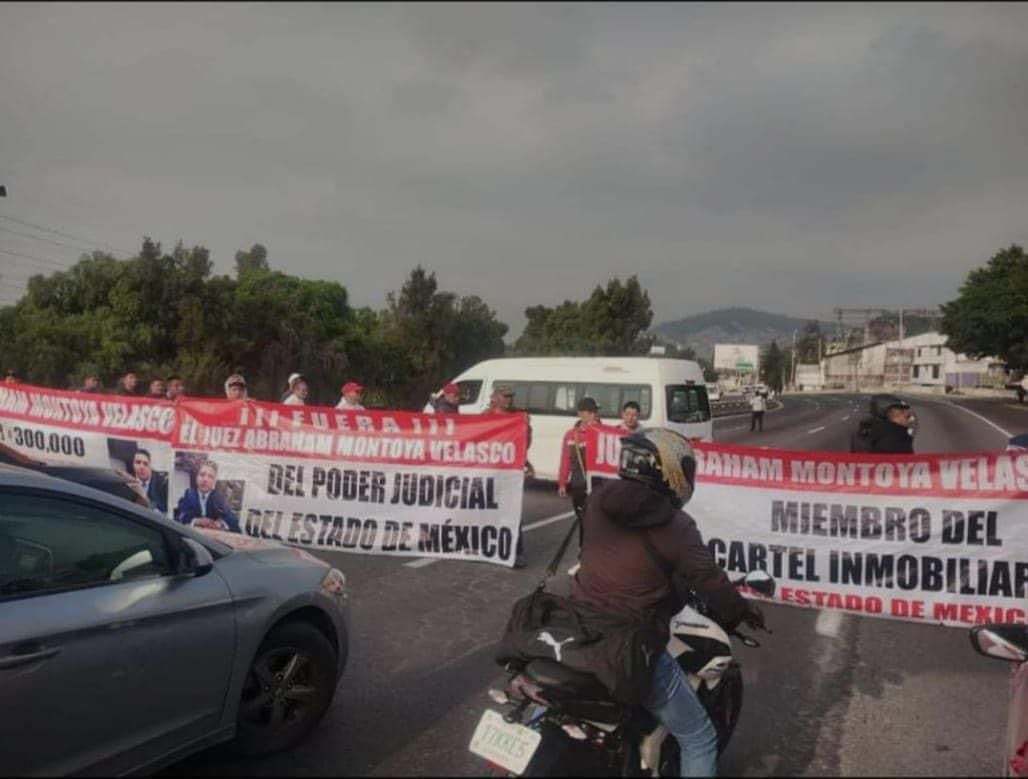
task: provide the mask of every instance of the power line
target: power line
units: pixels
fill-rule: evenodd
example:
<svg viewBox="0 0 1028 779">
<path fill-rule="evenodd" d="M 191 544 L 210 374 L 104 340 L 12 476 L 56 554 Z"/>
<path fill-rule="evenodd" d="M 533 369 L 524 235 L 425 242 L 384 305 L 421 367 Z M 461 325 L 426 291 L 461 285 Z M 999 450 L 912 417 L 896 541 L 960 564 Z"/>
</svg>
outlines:
<svg viewBox="0 0 1028 779">
<path fill-rule="evenodd" d="M 56 268 L 63 270 L 68 270 L 71 266 L 49 258 L 40 257 L 6 249 L 0 249 L 0 253 L 12 256 L 12 257 L 25 259 L 41 263 Z"/>
<path fill-rule="evenodd" d="M 27 238 L 48 243 L 62 247 L 69 248 L 79 251 L 83 251 L 82 247 L 78 247 L 73 245 L 42 236 L 34 235 L 30 233 L 23 232 L 0 226 L 0 231 Z"/>
<path fill-rule="evenodd" d="M 60 236 L 86 244 L 128 255 L 132 255 L 132 252 L 126 252 L 119 249 L 106 242 L 99 242 L 88 239 L 63 231 L 5 215 L 0 214 L 1 219 L 28 227 Z"/>
</svg>

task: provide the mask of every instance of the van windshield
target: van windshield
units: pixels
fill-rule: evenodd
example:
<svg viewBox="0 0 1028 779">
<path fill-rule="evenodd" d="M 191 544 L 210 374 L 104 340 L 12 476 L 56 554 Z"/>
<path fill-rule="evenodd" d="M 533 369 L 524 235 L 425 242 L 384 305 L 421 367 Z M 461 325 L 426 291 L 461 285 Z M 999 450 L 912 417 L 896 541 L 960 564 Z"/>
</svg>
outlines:
<svg viewBox="0 0 1028 779">
<path fill-rule="evenodd" d="M 669 385 L 666 387 L 667 417 L 669 422 L 681 424 L 702 423 L 711 420 L 710 410 L 705 385 Z"/>
</svg>

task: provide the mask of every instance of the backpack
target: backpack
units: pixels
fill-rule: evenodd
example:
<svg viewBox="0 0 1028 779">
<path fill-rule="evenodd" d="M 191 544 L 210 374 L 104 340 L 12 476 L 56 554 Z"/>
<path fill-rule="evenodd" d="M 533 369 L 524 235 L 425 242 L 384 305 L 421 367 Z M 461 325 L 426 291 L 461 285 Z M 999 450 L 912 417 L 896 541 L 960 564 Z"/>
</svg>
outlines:
<svg viewBox="0 0 1028 779">
<path fill-rule="evenodd" d="M 656 661 L 666 644 L 665 638 L 656 626 L 596 611 L 583 604 L 545 590 L 546 581 L 554 574 L 580 521 L 577 517 L 547 570 L 547 575 L 532 592 L 515 603 L 495 656 L 496 662 L 502 666 L 525 665 L 533 659 L 550 659 L 574 670 L 594 675 L 614 699 L 623 703 L 637 705 L 645 700 L 652 685 L 652 676 Z"/>
</svg>

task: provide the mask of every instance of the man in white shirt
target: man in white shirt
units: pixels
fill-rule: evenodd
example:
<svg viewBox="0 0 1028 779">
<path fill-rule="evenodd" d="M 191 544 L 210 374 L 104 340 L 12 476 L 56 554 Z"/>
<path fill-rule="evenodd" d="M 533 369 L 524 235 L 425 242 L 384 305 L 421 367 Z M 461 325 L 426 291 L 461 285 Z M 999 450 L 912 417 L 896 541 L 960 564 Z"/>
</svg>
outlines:
<svg viewBox="0 0 1028 779">
<path fill-rule="evenodd" d="M 293 374 L 290 378 L 290 392 L 282 402 L 288 405 L 305 405 L 309 392 L 309 388 L 305 379 L 299 374 Z"/>
<path fill-rule="evenodd" d="M 365 408 L 361 402 L 361 396 L 363 392 L 363 386 L 356 382 L 346 382 L 341 389 L 342 396 L 335 409 L 344 410 L 362 410 Z"/>
<path fill-rule="evenodd" d="M 238 400 L 247 399 L 247 385 L 245 379 L 239 374 L 233 374 L 226 379 L 224 386 L 227 400 Z"/>
<path fill-rule="evenodd" d="M 750 402 L 751 408 L 751 431 L 757 430 L 758 425 L 760 431 L 763 432 L 763 418 L 767 407 L 766 396 L 763 392 L 755 391 Z"/>
</svg>

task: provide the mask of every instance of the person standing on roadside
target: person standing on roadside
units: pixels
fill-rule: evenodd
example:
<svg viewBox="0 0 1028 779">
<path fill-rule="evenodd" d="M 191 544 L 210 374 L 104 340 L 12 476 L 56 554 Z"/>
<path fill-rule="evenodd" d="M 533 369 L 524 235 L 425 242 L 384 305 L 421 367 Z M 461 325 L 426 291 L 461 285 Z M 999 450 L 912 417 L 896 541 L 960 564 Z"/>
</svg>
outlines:
<svg viewBox="0 0 1028 779">
<path fill-rule="evenodd" d="M 490 414 L 519 413 L 513 404 L 515 392 L 509 385 L 497 384 L 493 389 L 488 409 L 483 413 Z M 514 567 L 519 569 L 526 567 L 526 563 L 521 526 L 521 519 L 519 519 L 518 537 Z M 529 417 L 526 412 L 526 451 L 531 446 L 532 430 Z M 526 476 L 531 470 L 531 465 L 526 460 Z"/>
<path fill-rule="evenodd" d="M 750 402 L 751 410 L 751 424 L 750 431 L 755 431 L 759 425 L 759 431 L 763 432 L 763 420 L 767 405 L 767 399 L 765 393 L 755 390 Z"/>
<path fill-rule="evenodd" d="M 364 410 L 365 408 L 362 402 L 362 395 L 364 388 L 362 385 L 356 382 L 351 381 L 344 384 L 341 388 L 341 398 L 335 407 L 337 410 Z"/>
<path fill-rule="evenodd" d="M 640 429 L 640 415 L 641 411 L 638 403 L 634 401 L 628 401 L 623 405 L 621 413 L 622 421 L 618 428 L 630 434 L 634 433 Z"/>
<path fill-rule="evenodd" d="M 582 519 L 587 496 L 590 490 L 586 465 L 586 446 L 588 431 L 599 423 L 599 407 L 593 398 L 584 395 L 577 405 L 579 420 L 565 433 L 562 444 L 558 481 L 558 494 L 565 498 L 570 492 L 573 511 L 579 521 L 579 531 L 580 547 L 583 539 L 583 526 Z"/>
<path fill-rule="evenodd" d="M 149 390 L 146 396 L 149 399 L 158 399 L 162 400 L 166 399 L 166 393 L 164 381 L 158 378 L 150 381 Z"/>
<path fill-rule="evenodd" d="M 13 369 L 9 369 L 6 373 L 4 384 L 9 385 L 16 385 L 20 383 Z"/>
<path fill-rule="evenodd" d="M 299 374 L 293 374 L 290 378 L 290 391 L 281 403 L 289 405 L 305 405 L 309 394 L 309 387 L 304 377 Z"/>
<path fill-rule="evenodd" d="M 444 385 L 439 396 L 435 397 L 431 402 L 435 413 L 459 413 L 460 388 L 457 384 L 452 382 Z"/>
</svg>

